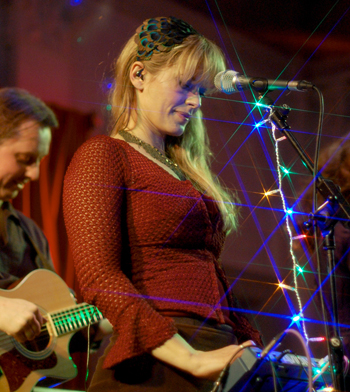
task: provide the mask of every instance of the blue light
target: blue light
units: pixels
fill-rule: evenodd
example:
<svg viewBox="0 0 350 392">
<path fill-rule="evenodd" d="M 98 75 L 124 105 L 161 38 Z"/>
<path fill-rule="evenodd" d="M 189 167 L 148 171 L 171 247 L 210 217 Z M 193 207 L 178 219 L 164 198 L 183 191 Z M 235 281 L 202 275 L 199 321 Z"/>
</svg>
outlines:
<svg viewBox="0 0 350 392">
<path fill-rule="evenodd" d="M 266 124 L 266 120 L 263 120 L 259 122 L 254 124 L 253 132 L 255 129 L 258 129 L 262 126 Z"/>
<path fill-rule="evenodd" d="M 82 3 L 82 0 L 70 0 L 70 5 L 74 6 L 78 5 Z"/>
<path fill-rule="evenodd" d="M 104 79 L 100 86 L 102 90 L 106 93 L 107 92 L 109 92 L 109 90 L 113 89 L 114 85 L 114 82 L 113 78 L 109 77 L 105 79 Z"/>
<path fill-rule="evenodd" d="M 285 212 L 288 212 L 286 213 L 290 215 L 293 214 L 293 210 L 291 209 L 289 209 Z"/>
<path fill-rule="evenodd" d="M 295 316 L 291 319 L 295 322 L 299 321 L 300 320 L 300 316 L 298 315 Z"/>
</svg>

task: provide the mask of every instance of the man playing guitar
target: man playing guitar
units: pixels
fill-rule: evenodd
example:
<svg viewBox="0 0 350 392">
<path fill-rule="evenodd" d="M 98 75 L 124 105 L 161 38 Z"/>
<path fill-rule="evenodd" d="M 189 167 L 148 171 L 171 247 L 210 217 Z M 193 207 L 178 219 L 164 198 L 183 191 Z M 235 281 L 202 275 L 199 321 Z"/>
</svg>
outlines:
<svg viewBox="0 0 350 392">
<path fill-rule="evenodd" d="M 24 90 L 13 88 L 1 88 L 0 93 L 0 235 L 0 288 L 8 288 L 10 284 L 25 276 L 34 269 L 43 268 L 54 270 L 47 241 L 43 233 L 33 221 L 14 209 L 8 201 L 16 197 L 27 182 L 38 179 L 40 162 L 43 157 L 48 154 L 51 140 L 51 128 L 59 126 L 56 117 L 52 110 L 40 100 Z M 36 305 L 23 299 L 11 299 L 0 296 L 0 330 L 12 336 L 19 341 L 31 340 L 40 333 L 41 327 L 45 321 Z"/>
</svg>

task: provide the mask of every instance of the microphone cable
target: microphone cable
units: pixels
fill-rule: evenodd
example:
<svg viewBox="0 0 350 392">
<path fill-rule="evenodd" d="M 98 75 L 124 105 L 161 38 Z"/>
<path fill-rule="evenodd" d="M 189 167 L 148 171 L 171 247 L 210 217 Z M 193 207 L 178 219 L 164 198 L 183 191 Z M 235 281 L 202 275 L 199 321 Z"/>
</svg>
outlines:
<svg viewBox="0 0 350 392">
<path fill-rule="evenodd" d="M 239 347 L 239 349 L 234 353 L 221 372 L 217 380 L 215 381 L 213 389 L 209 392 L 218 392 L 220 386 L 224 386 L 228 375 L 228 371 L 231 365 L 231 363 L 237 355 L 238 353 L 242 351 L 246 348 L 250 347 L 252 346 L 243 346 L 243 344 L 242 343 Z"/>
</svg>

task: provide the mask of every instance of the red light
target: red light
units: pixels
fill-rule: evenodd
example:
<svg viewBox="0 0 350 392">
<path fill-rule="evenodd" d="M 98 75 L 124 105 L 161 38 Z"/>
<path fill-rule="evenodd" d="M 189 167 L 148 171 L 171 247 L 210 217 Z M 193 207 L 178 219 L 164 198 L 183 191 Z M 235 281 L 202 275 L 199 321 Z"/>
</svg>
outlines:
<svg viewBox="0 0 350 392">
<path fill-rule="evenodd" d="M 326 338 L 324 337 L 313 337 L 315 338 L 310 338 L 308 339 L 310 343 L 311 342 L 322 342 L 326 340 Z"/>
</svg>

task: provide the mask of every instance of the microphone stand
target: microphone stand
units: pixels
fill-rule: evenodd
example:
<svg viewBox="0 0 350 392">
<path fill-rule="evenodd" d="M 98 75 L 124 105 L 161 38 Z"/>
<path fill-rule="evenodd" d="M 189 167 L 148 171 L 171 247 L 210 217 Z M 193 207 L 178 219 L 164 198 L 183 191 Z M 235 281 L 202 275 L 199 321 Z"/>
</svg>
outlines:
<svg viewBox="0 0 350 392">
<path fill-rule="evenodd" d="M 342 341 L 340 337 L 338 310 L 336 294 L 335 267 L 334 251 L 335 247 L 334 227 L 339 220 L 345 227 L 350 228 L 350 205 L 341 193 L 339 187 L 330 180 L 323 178 L 319 173 L 316 178 L 316 188 L 326 201 L 315 213 L 310 215 L 311 221 L 305 223 L 310 227 L 313 225 L 318 225 L 324 239 L 324 246 L 327 256 L 328 270 L 330 277 L 330 284 L 333 316 L 335 327 L 333 331 L 334 335 L 328 342 L 329 351 L 331 354 L 329 359 L 333 382 L 336 391 L 345 391 L 345 386 L 343 370 L 343 348 Z M 275 125 L 283 134 L 297 152 L 299 156 L 311 173 L 314 174 L 314 165 L 290 130 L 287 119 L 290 108 L 286 105 L 282 105 L 282 111 L 275 107 L 272 99 L 265 94 L 260 93 L 260 102 L 268 106 L 269 117 L 269 121 Z"/>
</svg>

